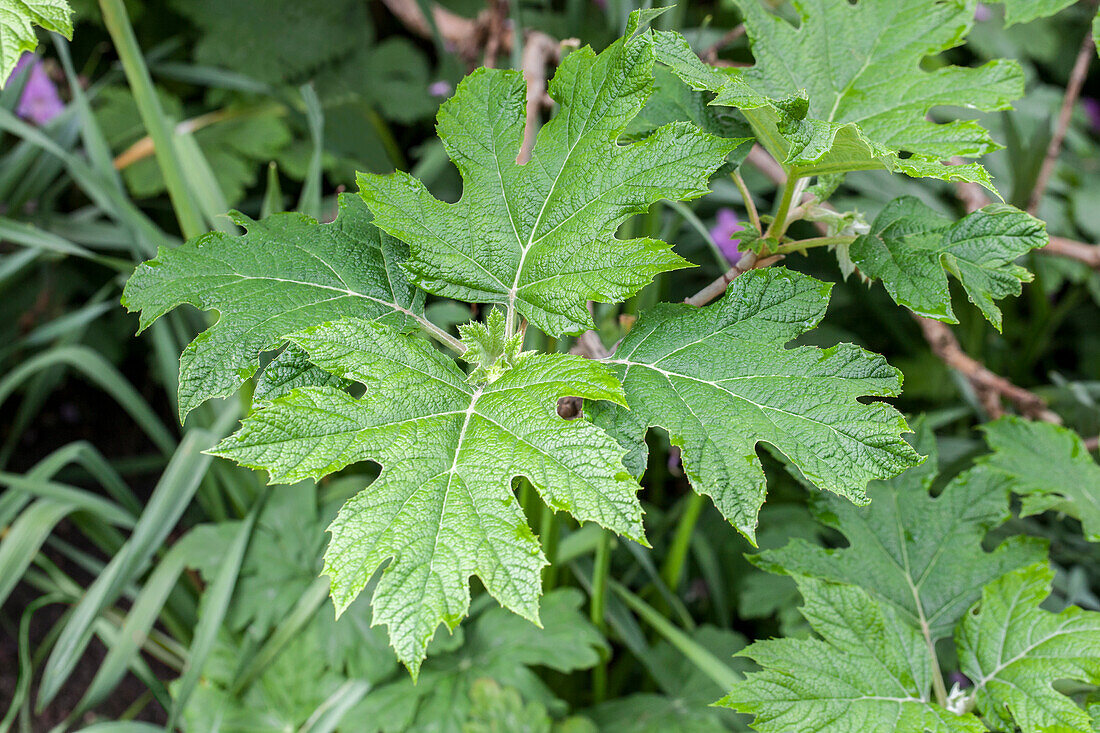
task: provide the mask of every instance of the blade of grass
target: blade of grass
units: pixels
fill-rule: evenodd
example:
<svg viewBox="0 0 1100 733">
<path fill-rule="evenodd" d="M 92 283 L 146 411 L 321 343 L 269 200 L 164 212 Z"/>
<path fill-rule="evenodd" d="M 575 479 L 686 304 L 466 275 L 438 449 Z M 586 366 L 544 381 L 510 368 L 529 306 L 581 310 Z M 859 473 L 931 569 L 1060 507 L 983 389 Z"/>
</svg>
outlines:
<svg viewBox="0 0 1100 733">
<path fill-rule="evenodd" d="M 63 630 L 46 663 L 40 683 L 36 706 L 40 710 L 54 699 L 72 672 L 87 646 L 95 619 L 116 600 L 123 587 L 139 574 L 173 528 L 190 502 L 213 458 L 203 453 L 227 432 L 236 418 L 236 411 L 226 407 L 212 430 L 195 429 L 189 432 L 180 444 L 154 490 L 146 508 L 127 543 L 89 587 Z"/>
<path fill-rule="evenodd" d="M 313 616 L 328 597 L 329 589 L 329 578 L 320 576 L 307 589 L 291 611 L 251 659 L 241 659 L 230 690 L 231 696 L 238 696 L 254 682 L 294 636 Z"/>
<path fill-rule="evenodd" d="M 118 54 L 143 123 L 154 144 L 156 159 L 164 179 L 181 230 L 188 240 L 206 231 L 201 216 L 186 182 L 173 142 L 173 127 L 165 116 L 122 0 L 99 0 L 102 18 Z"/>
<path fill-rule="evenodd" d="M 320 101 L 312 85 L 306 84 L 298 88 L 304 104 L 313 147 L 305 180 L 298 204 L 298 211 L 319 220 L 321 216 L 321 202 L 324 118 Z"/>
<path fill-rule="evenodd" d="M 625 587 L 615 581 L 610 581 L 610 588 L 619 596 L 628 607 L 698 668 L 702 672 L 712 679 L 721 689 L 727 690 L 741 680 L 741 676 L 680 629 L 671 623 L 659 612 Z"/>
<path fill-rule="evenodd" d="M 45 368 L 59 364 L 64 364 L 79 373 L 114 399 L 135 421 L 158 448 L 167 453 L 171 453 L 175 449 L 176 441 L 160 419 L 134 388 L 112 365 L 97 352 L 85 346 L 63 346 L 41 353 L 21 364 L 0 381 L 0 404 L 7 400 L 20 384 Z"/>
<path fill-rule="evenodd" d="M 88 491 L 56 482 L 28 477 L 23 475 L 0 472 L 0 485 L 5 486 L 14 491 L 18 491 L 70 505 L 74 511 L 79 510 L 89 512 L 117 527 L 130 528 L 134 526 L 136 520 L 135 516 L 115 503 Z"/>
<path fill-rule="evenodd" d="M 79 715 L 103 701 L 120 682 L 148 639 L 148 632 L 156 621 L 161 609 L 184 569 L 185 559 L 182 545 L 176 544 L 160 560 L 135 599 L 119 632 L 117 643 L 111 646 L 106 656 L 73 713 Z"/>
<path fill-rule="evenodd" d="M 177 684 L 167 726 L 168 730 L 174 729 L 199 679 L 207 658 L 212 650 L 228 609 L 238 578 L 241 566 L 257 520 L 268 495 L 265 491 L 259 498 L 237 532 L 227 551 L 216 577 L 205 592 L 194 636 L 183 674 Z"/>
<path fill-rule="evenodd" d="M 136 244 L 143 256 L 153 256 L 158 245 L 169 245 L 172 241 L 122 192 L 78 157 L 67 151 L 37 129 L 29 125 L 5 110 L 0 109 L 0 130 L 12 132 L 31 144 L 60 159 L 81 190 L 101 209 L 117 221 L 131 225 L 139 234 Z"/>
<path fill-rule="evenodd" d="M 8 709 L 0 723 L 0 733 L 7 733 L 19 712 L 24 705 L 29 696 L 33 674 L 33 666 L 30 645 L 30 621 L 34 614 L 44 606 L 65 602 L 67 598 L 62 594 L 55 593 L 42 596 L 32 601 L 26 606 L 21 614 L 17 641 L 19 674 Z"/>
<path fill-rule="evenodd" d="M 59 521 L 72 511 L 72 506 L 44 499 L 35 502 L 23 511 L 9 528 L 0 543 L 0 606 L 5 601 L 30 565 L 48 536 Z"/>
<path fill-rule="evenodd" d="M 367 693 L 371 687 L 370 683 L 365 680 L 356 680 L 352 679 L 345 682 L 330 695 L 313 713 L 302 727 L 299 733 L 332 733 L 350 709 L 356 705 Z"/>
</svg>

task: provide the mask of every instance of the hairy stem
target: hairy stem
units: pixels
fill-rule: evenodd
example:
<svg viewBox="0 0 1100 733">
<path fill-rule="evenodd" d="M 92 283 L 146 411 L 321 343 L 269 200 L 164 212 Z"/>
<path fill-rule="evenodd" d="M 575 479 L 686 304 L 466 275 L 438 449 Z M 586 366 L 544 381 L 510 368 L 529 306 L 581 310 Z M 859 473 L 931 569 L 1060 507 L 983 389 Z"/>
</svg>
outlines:
<svg viewBox="0 0 1100 733">
<path fill-rule="evenodd" d="M 751 224 L 758 233 L 762 233 L 762 229 L 759 215 L 750 191 L 738 171 L 734 171 L 731 175 L 733 181 L 739 190 Z"/>
<path fill-rule="evenodd" d="M 460 340 L 451 335 L 445 330 L 433 323 L 424 316 L 409 313 L 431 337 L 450 348 L 460 355 L 467 350 Z"/>
<path fill-rule="evenodd" d="M 784 183 L 779 204 L 773 221 L 764 236 L 777 238 L 782 237 L 792 220 L 789 219 L 793 203 L 800 197 L 807 179 L 793 177 L 787 179 Z"/>
<path fill-rule="evenodd" d="M 842 244 L 849 244 L 855 240 L 856 236 L 825 236 L 796 241 L 781 245 L 777 249 L 776 254 L 788 254 L 794 252 L 798 252 L 817 247 Z"/>
</svg>

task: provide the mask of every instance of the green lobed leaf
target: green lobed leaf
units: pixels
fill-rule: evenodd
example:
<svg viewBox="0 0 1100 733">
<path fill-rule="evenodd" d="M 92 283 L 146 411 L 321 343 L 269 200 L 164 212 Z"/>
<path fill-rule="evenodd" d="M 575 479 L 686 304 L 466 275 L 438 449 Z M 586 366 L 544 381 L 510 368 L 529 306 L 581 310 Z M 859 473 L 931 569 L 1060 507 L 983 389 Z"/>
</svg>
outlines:
<svg viewBox="0 0 1100 733">
<path fill-rule="evenodd" d="M 1034 20 L 1054 15 L 1074 3 L 1076 0 L 987 0 L 996 3 L 1003 3 L 1005 10 L 1005 27 L 1016 24 L 1027 23 Z"/>
<path fill-rule="evenodd" d="M 373 691 L 349 713 L 346 720 L 355 731 L 394 733 L 409 730 L 462 731 L 463 723 L 479 712 L 470 697 L 478 680 L 488 679 L 512 688 L 533 704 L 562 711 L 564 705 L 531 668 L 544 667 L 565 673 L 594 666 L 607 645 L 600 634 L 580 611 L 584 598 L 576 589 L 560 589 L 547 594 L 542 603 L 542 629 L 500 609 L 489 609 L 471 625 L 463 627 L 464 638 L 450 650 L 435 654 L 425 663 L 417 683 L 407 678 L 390 683 Z"/>
<path fill-rule="evenodd" d="M 556 415 L 556 400 L 569 395 L 624 404 L 622 388 L 612 371 L 598 362 L 560 354 L 525 354 L 492 382 L 472 386 L 454 362 L 422 340 L 402 334 L 390 326 L 356 318 L 319 326 L 290 337 L 321 369 L 366 385 L 361 400 L 330 387 L 305 387 L 261 406 L 215 452 L 249 466 L 267 469 L 275 483 L 318 478 L 357 461 L 373 460 L 383 467 L 378 479 L 344 506 L 332 525 L 324 572 L 332 578 L 332 593 L 338 612 L 347 607 L 381 564 L 390 559 L 373 597 L 374 620 L 387 625 L 398 656 L 416 676 L 428 642 L 442 621 L 453 629 L 468 610 L 468 577 L 476 574 L 501 605 L 537 622 L 541 568 L 547 563 L 510 488 L 513 477 L 525 476 L 550 506 L 644 543 L 637 484 L 622 466 L 623 449 L 607 434 L 584 420 L 565 421 Z"/>
<path fill-rule="evenodd" d="M 37 25 L 46 30 L 59 33 L 71 40 L 73 34 L 72 11 L 67 0 L 0 0 L 0 89 L 4 86 L 12 72 L 20 56 L 25 52 L 33 52 L 37 46 L 37 39 L 33 26 Z"/>
<path fill-rule="evenodd" d="M 880 603 L 859 587 L 794 576 L 806 604 L 800 610 L 820 639 L 780 639 L 754 642 L 742 653 L 762 666 L 764 671 L 749 674 L 719 703 L 756 716 L 753 727 L 761 733 L 862 733 L 866 731 L 903 731 L 914 733 L 983 733 L 987 728 L 972 714 L 957 715 L 931 701 L 932 657 L 923 637 L 889 605 Z"/>
<path fill-rule="evenodd" d="M 981 599 L 964 618 L 955 635 L 962 671 L 974 684 L 974 694 L 978 710 L 989 719 L 1017 725 L 1023 733 L 1076 733 L 1091 728 L 1089 714 L 1052 686 L 1058 680 L 1073 680 L 1092 685 L 1100 684 L 1100 614 L 1072 607 L 1055 614 L 1041 609 L 1040 605 L 1049 595 L 1054 574 L 1046 563 L 1038 563 L 1015 571 L 984 587 Z"/>
<path fill-rule="evenodd" d="M 220 312 L 218 322 L 191 341 L 181 356 L 179 394 L 180 419 L 208 398 L 230 395 L 258 370 L 260 352 L 274 350 L 287 341 L 284 336 L 307 327 L 348 316 L 378 319 L 404 326 L 422 310 L 423 294 L 415 291 L 398 266 L 407 252 L 403 244 L 376 230 L 361 198 L 347 194 L 340 196 L 340 211 L 334 223 L 320 224 L 305 215 L 284 212 L 257 222 L 239 213 L 233 219 L 248 231 L 240 238 L 220 233 L 207 233 L 173 249 L 160 248 L 155 259 L 138 266 L 126 284 L 121 302 L 131 311 L 139 311 L 142 331 L 167 311 L 182 304 Z"/>
<path fill-rule="evenodd" d="M 1032 273 L 1014 263 L 1021 256 L 1034 249 L 1045 246 L 1048 240 L 1044 223 L 1011 205 L 993 204 L 971 213 L 955 223 L 938 214 L 915 197 L 905 196 L 892 200 L 874 220 L 869 233 L 859 237 L 849 247 L 849 258 L 866 278 L 880 279 L 894 301 L 920 315 L 952 323 L 958 322 L 952 309 L 947 277 L 948 272 L 961 283 L 969 299 L 997 329 L 1001 329 L 1001 313 L 994 301 L 1010 295 L 1020 295 L 1022 283 L 1032 280 Z"/>
<path fill-rule="evenodd" d="M 1100 542 L 1100 468 L 1092 458 L 1082 439 L 1073 431 L 1053 424 L 1029 421 L 1011 415 L 981 426 L 992 453 L 979 459 L 980 465 L 1007 478 L 1010 489 L 1023 497 L 1021 513 L 1026 516 L 1055 508 L 1081 520 L 1087 539 Z"/>
<path fill-rule="evenodd" d="M 658 57 L 695 88 L 717 93 L 713 103 L 741 108 L 761 143 L 796 176 L 832 174 L 865 169 L 895 170 L 914 176 L 978 182 L 992 190 L 989 174 L 978 164 L 950 166 L 940 162 L 954 156 L 973 157 L 998 149 L 986 130 L 971 120 L 954 120 L 940 124 L 928 118 L 931 108 L 947 106 L 993 110 L 1008 109 L 1010 101 L 1023 95 L 1023 73 L 1014 61 L 996 60 L 975 69 L 944 65 L 932 71 L 924 71 L 921 62 L 961 43 L 972 25 L 975 4 L 940 0 L 890 2 L 835 0 L 794 0 L 799 19 L 797 26 L 768 11 L 759 0 L 739 0 L 756 64 L 748 70 L 719 70 L 704 66 L 677 33 L 657 34 Z"/>
<path fill-rule="evenodd" d="M 570 53 L 560 65 L 548 89 L 561 110 L 539 131 L 529 163 L 516 165 L 525 123 L 525 84 L 520 72 L 480 68 L 464 79 L 438 114 L 439 136 L 463 178 L 463 194 L 456 204 L 436 200 L 421 183 L 402 171 L 386 176 L 359 174 L 361 193 L 375 214 L 377 226 L 410 245 L 411 255 L 405 267 L 418 285 L 433 293 L 463 301 L 497 304 L 518 312 L 549 334 L 576 333 L 594 326 L 586 301 L 618 302 L 635 293 L 659 273 L 689 266 L 667 243 L 645 238 L 622 240 L 614 236 L 619 224 L 661 199 L 688 200 L 706 194 L 708 178 L 743 141 L 717 138 L 687 123 L 670 123 L 637 142 L 621 144 L 619 138 L 646 102 L 652 87 L 653 48 L 649 31 L 617 41 L 599 55 L 587 47 Z"/>
<path fill-rule="evenodd" d="M 864 504 L 864 488 L 870 479 L 890 477 L 921 460 L 900 435 L 908 429 L 902 416 L 885 402 L 860 403 L 863 396 L 894 396 L 901 390 L 900 374 L 881 357 L 847 343 L 824 349 L 812 347 L 784 348 L 785 344 L 815 326 L 825 314 L 831 286 L 783 267 L 748 272 L 733 281 L 721 301 L 701 309 L 685 304 L 662 304 L 643 314 L 607 362 L 621 378 L 630 412 L 626 415 L 604 403 L 591 408 L 597 424 L 612 424 L 625 444 L 640 441 L 648 425 L 666 428 L 674 445 L 681 447 L 684 470 L 696 491 L 711 497 L 722 514 L 751 540 L 765 493 L 765 478 L 755 447 L 761 441 L 777 447 L 812 484 Z"/>
<path fill-rule="evenodd" d="M 625 136 L 631 139 L 641 139 L 668 124 L 683 121 L 690 122 L 704 131 L 720 137 L 750 141 L 752 137 L 752 129 L 740 113 L 728 107 L 709 105 L 709 93 L 696 91 L 686 84 L 668 68 L 663 66 L 653 66 L 654 88 L 644 107 L 626 128 Z M 728 155 L 727 162 L 715 172 L 714 176 L 725 175 L 736 169 L 745 160 L 751 145 L 741 145 Z"/>
<path fill-rule="evenodd" d="M 929 493 L 937 471 L 936 445 L 930 430 L 921 427 L 916 448 L 929 455 L 924 464 L 890 480 L 868 486 L 869 506 L 862 507 L 825 497 L 813 507 L 820 522 L 841 532 L 849 543 L 846 548 L 828 549 L 797 539 L 778 549 L 764 551 L 752 557 L 755 564 L 772 572 L 809 576 L 861 586 L 875 601 L 889 607 L 914 628 L 927 627 L 932 640 L 948 637 L 967 608 L 976 600 L 983 585 L 1015 569 L 1044 558 L 1045 542 L 1021 536 L 1010 537 L 989 553 L 982 546 L 988 532 L 1010 519 L 1008 483 L 985 471 L 971 471 L 953 479 L 936 498 Z"/>
</svg>

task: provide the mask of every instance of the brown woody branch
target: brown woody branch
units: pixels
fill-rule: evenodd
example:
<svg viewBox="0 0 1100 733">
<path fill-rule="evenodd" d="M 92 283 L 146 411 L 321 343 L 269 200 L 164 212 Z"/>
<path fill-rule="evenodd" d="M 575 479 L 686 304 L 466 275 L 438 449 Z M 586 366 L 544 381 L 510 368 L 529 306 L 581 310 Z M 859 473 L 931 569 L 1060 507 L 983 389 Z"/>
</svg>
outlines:
<svg viewBox="0 0 1100 733">
<path fill-rule="evenodd" d="M 991 371 L 980 362 L 965 353 L 948 326 L 938 321 L 918 316 L 914 316 L 934 354 L 952 368 L 967 378 L 990 418 L 995 419 L 1003 414 L 1001 399 L 1007 399 L 1026 417 L 1061 425 L 1061 418 L 1047 407 L 1045 400 L 1037 395 L 1012 383 Z"/>
<path fill-rule="evenodd" d="M 451 12 L 433 3 L 431 10 L 432 18 L 444 42 L 467 61 L 475 60 L 487 43 L 494 22 L 492 9 L 485 10 L 475 19 L 466 18 Z M 431 24 L 421 10 L 417 0 L 382 0 L 387 8 L 411 31 L 424 38 L 434 38 Z M 503 52 L 508 52 L 511 47 L 510 33 L 499 36 L 499 43 Z"/>
<path fill-rule="evenodd" d="M 1054 170 L 1070 123 L 1072 113 L 1083 86 L 1094 51 L 1094 44 L 1091 31 L 1086 29 L 1085 36 L 1074 65 L 1065 91 L 1055 130 L 1050 141 L 1042 164 L 1028 202 L 1027 211 L 1034 214 L 1038 208 Z"/>
</svg>

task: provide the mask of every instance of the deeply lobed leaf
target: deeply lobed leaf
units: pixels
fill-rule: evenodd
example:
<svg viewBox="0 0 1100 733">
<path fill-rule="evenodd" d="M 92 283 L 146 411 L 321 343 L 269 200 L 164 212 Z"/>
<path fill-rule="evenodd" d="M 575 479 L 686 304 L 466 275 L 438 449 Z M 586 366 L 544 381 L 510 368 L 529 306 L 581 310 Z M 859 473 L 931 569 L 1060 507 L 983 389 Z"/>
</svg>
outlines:
<svg viewBox="0 0 1100 733">
<path fill-rule="evenodd" d="M 1026 516 L 1055 508 L 1081 520 L 1086 538 L 1100 542 L 1100 468 L 1092 458 L 1083 440 L 1071 430 L 1055 425 L 1008 416 L 982 426 L 992 453 L 978 460 L 982 467 L 1004 477 L 1012 491 L 1022 496 L 1021 513 Z"/>
<path fill-rule="evenodd" d="M 931 701 L 932 657 L 919 631 L 900 618 L 889 605 L 881 604 L 860 588 L 795 576 L 805 603 L 801 611 L 820 639 L 781 639 L 755 642 L 742 653 L 765 668 L 760 672 L 750 674 L 720 702 L 741 712 L 756 714 L 753 728 L 762 733 L 862 733 L 866 731 L 904 731 L 916 733 L 983 733 L 987 728 L 972 714 L 957 715 Z"/>
<path fill-rule="evenodd" d="M 947 65 L 930 72 L 920 68 L 924 60 L 962 43 L 973 21 L 974 4 L 942 0 L 891 2 L 835 0 L 794 0 L 800 23 L 796 26 L 766 10 L 759 0 L 739 0 L 756 63 L 748 70 L 714 70 L 700 63 L 681 36 L 671 33 L 658 34 L 658 57 L 694 87 L 717 93 L 713 103 L 738 107 L 744 112 L 762 144 L 796 176 L 821 175 L 868 169 L 897 170 L 912 176 L 971 181 L 993 188 L 987 172 L 978 164 L 949 166 L 939 162 L 955 156 L 974 157 L 997 149 L 986 130 L 973 121 L 955 120 L 940 124 L 928 119 L 930 110 L 941 105 L 989 110 L 1005 109 L 1023 93 L 1023 73 L 1014 61 L 997 60 L 973 69 Z"/>
<path fill-rule="evenodd" d="M 983 585 L 1015 569 L 1043 559 L 1045 545 L 1039 540 L 1017 536 L 1007 539 L 989 553 L 982 546 L 987 533 L 1010 518 L 1007 482 L 986 472 L 972 471 L 955 478 L 937 497 L 929 493 L 937 471 L 936 445 L 930 430 L 921 427 L 917 448 L 928 456 L 924 464 L 888 481 L 874 483 L 868 487 L 869 505 L 862 507 L 825 497 L 813 507 L 819 521 L 842 532 L 849 546 L 830 550 L 798 539 L 781 548 L 762 552 L 751 559 L 768 571 L 809 576 L 859 586 L 877 601 L 891 608 L 916 629 L 926 626 L 932 639 L 947 638 L 969 605 L 976 600 Z"/>
<path fill-rule="evenodd" d="M 71 40 L 73 33 L 72 10 L 67 0 L 0 0 L 0 89 L 6 83 L 20 56 L 25 52 L 33 52 L 37 46 L 37 38 L 33 26 L 37 25 L 46 30 L 59 33 Z"/>
<path fill-rule="evenodd" d="M 981 600 L 962 621 L 955 635 L 962 671 L 973 682 L 978 709 L 989 719 L 998 719 L 1011 726 L 1014 721 L 1024 733 L 1074 733 L 1091 729 L 1090 715 L 1053 687 L 1056 680 L 1074 680 L 1093 685 L 1100 684 L 1100 614 L 1072 607 L 1054 614 L 1039 607 L 1049 594 L 1054 574 L 1045 562 L 1019 569 L 983 588 Z"/>
<path fill-rule="evenodd" d="M 159 248 L 156 258 L 138 266 L 126 284 L 122 301 L 129 311 L 140 311 L 140 329 L 145 329 L 166 312 L 182 304 L 219 312 L 220 320 L 189 343 L 180 358 L 179 411 L 181 419 L 208 398 L 230 395 L 258 370 L 260 352 L 276 349 L 286 342 L 286 335 L 317 324 L 350 316 L 379 319 L 395 325 L 406 325 L 422 310 L 423 298 L 407 281 L 398 264 L 405 258 L 406 246 L 376 229 L 361 198 L 347 194 L 340 196 L 340 211 L 334 222 L 321 225 L 308 216 L 293 213 L 277 214 L 257 222 L 237 213 L 233 219 L 248 231 L 240 238 L 220 233 L 206 233 L 173 249 Z"/>
<path fill-rule="evenodd" d="M 454 628 L 469 606 L 468 577 L 475 574 L 505 607 L 537 621 L 541 568 L 547 563 L 511 490 L 512 478 L 525 476 L 550 506 L 644 543 L 637 484 L 622 467 L 623 450 L 607 434 L 584 420 L 566 421 L 556 415 L 556 401 L 566 395 L 623 403 L 622 387 L 610 369 L 590 360 L 559 354 L 525 354 L 492 382 L 472 386 L 454 362 L 424 342 L 386 325 L 354 318 L 312 328 L 290 338 L 322 370 L 366 385 L 361 400 L 333 387 L 303 387 L 261 406 L 215 452 L 249 466 L 267 469 L 276 483 L 321 477 L 354 462 L 371 459 L 383 467 L 378 479 L 344 506 L 332 525 L 324 572 L 332 578 L 331 594 L 339 612 L 351 602 L 382 563 L 390 560 L 373 596 L 374 620 L 387 625 L 399 658 L 416 674 L 429 641 L 441 621 Z"/>
<path fill-rule="evenodd" d="M 961 283 L 969 299 L 997 329 L 1001 329 L 1001 313 L 994 301 L 1021 292 L 1021 284 L 1032 279 L 1031 272 L 1013 263 L 1023 254 L 1047 244 L 1048 239 L 1044 223 L 1011 205 L 993 204 L 971 213 L 956 222 L 939 215 L 915 197 L 905 196 L 892 200 L 875 219 L 868 234 L 860 236 L 850 246 L 848 253 L 851 261 L 865 277 L 880 280 L 895 301 L 920 315 L 952 323 L 958 322 L 952 309 L 947 277 L 948 272 Z"/>
<path fill-rule="evenodd" d="M 749 272 L 733 281 L 721 301 L 701 309 L 684 304 L 663 304 L 642 315 L 608 362 L 622 380 L 629 412 L 604 404 L 592 407 L 597 423 L 612 425 L 625 443 L 639 443 L 650 425 L 667 429 L 674 445 L 681 447 L 684 470 L 697 492 L 707 495 L 734 526 L 751 539 L 765 492 L 765 477 L 756 453 L 756 443 L 765 442 L 777 447 L 813 484 L 864 504 L 868 480 L 892 476 L 921 460 L 900 435 L 908 429 L 899 412 L 883 402 L 860 403 L 860 396 L 896 396 L 901 386 L 900 375 L 883 358 L 846 343 L 827 349 L 808 347 L 785 349 L 785 344 L 815 326 L 825 313 L 831 286 L 783 267 Z"/>
<path fill-rule="evenodd" d="M 614 233 L 623 221 L 661 199 L 690 199 L 706 194 L 708 177 L 743 140 L 720 139 L 686 123 L 667 124 L 638 142 L 620 144 L 619 138 L 645 103 L 652 87 L 653 48 L 651 34 L 645 32 L 616 42 L 598 55 L 587 47 L 566 56 L 548 88 L 561 110 L 539 131 L 529 163 L 516 165 L 525 123 L 525 85 L 520 72 L 480 68 L 460 83 L 454 96 L 441 107 L 438 119 L 439 136 L 463 178 L 463 194 L 456 204 L 440 202 L 421 183 L 402 171 L 388 176 L 359 174 L 360 191 L 374 213 L 379 227 L 411 245 L 411 256 L 406 266 L 416 283 L 430 292 L 465 301 L 497 304 L 518 312 L 549 334 L 576 333 L 593 326 L 586 301 L 617 302 L 636 292 L 658 273 L 690 266 L 666 243 L 646 238 L 619 240 Z"/>
</svg>

